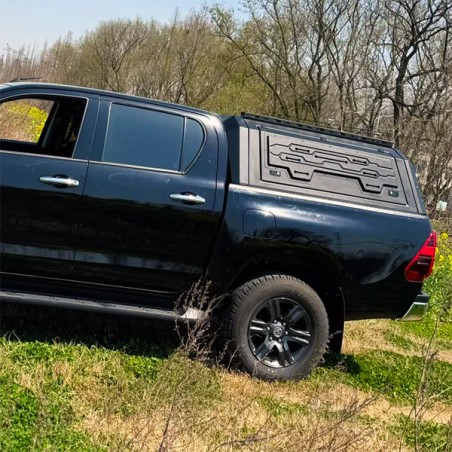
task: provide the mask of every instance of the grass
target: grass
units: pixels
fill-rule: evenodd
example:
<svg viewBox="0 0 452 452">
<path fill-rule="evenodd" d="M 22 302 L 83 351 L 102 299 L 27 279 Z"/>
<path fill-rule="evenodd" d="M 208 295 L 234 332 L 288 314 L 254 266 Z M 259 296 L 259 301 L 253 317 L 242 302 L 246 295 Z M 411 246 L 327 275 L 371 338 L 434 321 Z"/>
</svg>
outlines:
<svg viewBox="0 0 452 452">
<path fill-rule="evenodd" d="M 426 339 L 430 338 L 433 334 L 435 329 L 435 323 L 432 321 L 424 321 L 420 322 L 403 322 L 399 324 L 397 329 L 405 338 L 407 334 L 413 336 L 417 338 L 422 338 Z M 441 322 L 438 327 L 436 334 L 437 340 L 439 344 L 443 347 L 447 347 L 448 343 L 449 343 L 452 336 L 452 323 L 448 322 Z"/>
<path fill-rule="evenodd" d="M 315 371 L 312 378 L 317 378 L 320 382 L 327 378 L 368 392 L 381 394 L 396 404 L 413 404 L 417 396 L 417 392 L 424 364 L 422 357 L 418 356 L 408 356 L 390 351 L 374 350 L 358 355 L 340 355 L 329 359 L 326 364 Z M 452 364 L 440 361 L 434 361 L 431 365 L 429 377 L 429 386 L 427 392 L 427 396 L 437 395 L 438 400 L 452 404 Z"/>
<path fill-rule="evenodd" d="M 445 425 L 434 422 L 421 422 L 417 427 L 413 420 L 406 416 L 401 415 L 396 417 L 393 424 L 390 428 L 396 435 L 401 435 L 407 445 L 411 446 L 419 451 L 431 452 L 432 451 L 451 451 L 452 424 Z"/>
<path fill-rule="evenodd" d="M 305 405 L 298 403 L 288 403 L 274 398 L 269 396 L 258 398 L 260 404 L 263 406 L 270 415 L 276 418 L 283 418 L 292 415 L 305 415 L 309 413 L 309 408 Z"/>
<path fill-rule="evenodd" d="M 71 406 L 70 394 L 67 388 L 57 382 L 49 380 L 45 381 L 39 389 L 34 391 L 21 384 L 16 383 L 13 378 L 2 375 L 0 379 L 0 450 L 7 451 L 29 450 L 33 449 L 40 450 L 50 447 L 57 450 L 100 450 L 91 443 L 88 436 L 73 429 L 73 423 L 75 416 Z"/>
<path fill-rule="evenodd" d="M 151 450 L 235 450 L 246 448 L 253 450 L 283 449 L 288 450 L 409 450 L 413 447 L 412 408 L 417 400 L 424 361 L 422 357 L 430 326 L 419 323 L 409 325 L 388 321 L 351 322 L 347 324 L 343 355 L 330 355 L 309 379 L 297 382 L 270 383 L 259 381 L 238 372 L 192 360 L 178 352 L 176 335 L 171 324 L 20 306 L 1 306 L 0 329 L 0 451 L 34 450 Z M 448 424 L 452 415 L 452 363 L 448 360 L 452 342 L 449 327 L 444 327 L 436 346 L 439 352 L 428 369 L 428 384 L 424 395 L 429 401 L 421 420 L 417 419 L 419 451 L 450 443 Z"/>
</svg>

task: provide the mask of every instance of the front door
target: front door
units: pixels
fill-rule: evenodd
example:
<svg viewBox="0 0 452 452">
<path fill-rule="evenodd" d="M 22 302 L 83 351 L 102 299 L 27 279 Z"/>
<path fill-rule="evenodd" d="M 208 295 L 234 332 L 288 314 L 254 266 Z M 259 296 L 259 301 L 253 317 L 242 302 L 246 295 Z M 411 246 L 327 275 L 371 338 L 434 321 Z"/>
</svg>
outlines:
<svg viewBox="0 0 452 452">
<path fill-rule="evenodd" d="M 96 118 L 99 101 L 94 98 L 60 95 L 45 89 L 36 92 L 17 89 L 2 96 L 0 103 L 0 263 L 2 287 L 11 279 L 32 280 L 41 277 L 59 279 L 71 279 L 77 229 L 76 214 L 84 186 L 88 164 L 87 159 L 76 158 L 85 152 L 92 139 L 95 124 L 81 125 Z"/>
</svg>

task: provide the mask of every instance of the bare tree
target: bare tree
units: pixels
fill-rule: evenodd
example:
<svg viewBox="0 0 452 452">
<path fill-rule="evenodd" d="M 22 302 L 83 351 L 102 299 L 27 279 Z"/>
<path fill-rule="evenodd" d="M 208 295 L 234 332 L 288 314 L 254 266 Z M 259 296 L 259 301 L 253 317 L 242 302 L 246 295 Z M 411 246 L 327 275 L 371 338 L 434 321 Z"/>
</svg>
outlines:
<svg viewBox="0 0 452 452">
<path fill-rule="evenodd" d="M 225 69 L 226 60 L 223 55 L 226 50 L 225 43 L 214 35 L 210 21 L 205 12 L 193 13 L 182 21 L 177 14 L 169 25 L 162 27 L 155 27 L 141 50 L 138 65 L 134 73 L 134 91 L 138 94 L 202 107 L 221 87 L 228 77 L 228 73 Z"/>
<path fill-rule="evenodd" d="M 324 53 L 319 48 L 315 57 L 308 56 L 309 44 L 306 39 L 308 26 L 304 12 L 299 2 L 292 0 L 249 0 L 245 3 L 250 19 L 243 26 L 237 22 L 230 11 L 225 11 L 218 7 L 213 10 L 213 19 L 217 27 L 219 36 L 225 38 L 236 52 L 233 57 L 241 57 L 249 66 L 252 72 L 267 88 L 271 93 L 274 101 L 271 113 L 298 120 L 307 119 L 318 119 L 318 103 L 315 98 L 315 92 L 323 92 L 319 86 L 310 86 L 310 81 L 323 83 L 322 64 L 325 57 Z M 310 78 L 304 64 L 309 60 L 311 65 Z"/>
<path fill-rule="evenodd" d="M 26 80 L 41 79 L 42 75 L 41 70 L 41 57 L 42 53 L 34 46 L 23 47 L 16 49 L 11 47 L 7 47 L 4 54 L 0 55 L 0 83 L 15 80 Z M 46 47 L 44 47 L 45 52 Z"/>
<path fill-rule="evenodd" d="M 410 115 L 422 106 L 419 95 L 416 102 L 416 95 L 411 88 L 417 85 L 421 79 L 429 74 L 440 72 L 444 66 L 435 64 L 435 60 L 429 57 L 427 66 L 425 59 L 432 55 L 432 46 L 441 36 L 450 32 L 451 25 L 450 16 L 452 8 L 452 2 L 448 0 L 380 0 L 375 3 L 374 12 L 380 16 L 380 33 L 375 35 L 376 40 L 368 66 L 368 79 L 372 87 L 379 95 L 382 101 L 386 99 L 390 101 L 392 107 L 393 123 L 393 134 L 396 145 L 400 145 L 405 113 Z"/>
<path fill-rule="evenodd" d="M 93 32 L 88 34 L 81 42 L 81 58 L 88 72 L 94 79 L 87 81 L 90 85 L 94 84 L 101 88 L 105 88 L 114 91 L 128 92 L 130 89 L 130 74 L 136 63 L 136 58 L 137 52 L 140 47 L 145 41 L 148 35 L 149 25 L 139 20 L 117 20 L 103 23 Z"/>
</svg>

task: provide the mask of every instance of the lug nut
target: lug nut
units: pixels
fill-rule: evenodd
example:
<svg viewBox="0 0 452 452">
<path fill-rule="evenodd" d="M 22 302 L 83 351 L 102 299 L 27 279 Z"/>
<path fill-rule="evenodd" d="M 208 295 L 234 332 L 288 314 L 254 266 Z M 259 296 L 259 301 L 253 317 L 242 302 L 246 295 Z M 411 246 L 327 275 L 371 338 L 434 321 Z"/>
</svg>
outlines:
<svg viewBox="0 0 452 452">
<path fill-rule="evenodd" d="M 268 332 L 270 329 L 270 327 L 265 328 L 267 329 Z"/>
<path fill-rule="evenodd" d="M 287 330 L 285 333 L 286 337 L 288 334 Z"/>
<path fill-rule="evenodd" d="M 282 340 L 281 339 L 278 340 L 281 344 Z"/>
</svg>

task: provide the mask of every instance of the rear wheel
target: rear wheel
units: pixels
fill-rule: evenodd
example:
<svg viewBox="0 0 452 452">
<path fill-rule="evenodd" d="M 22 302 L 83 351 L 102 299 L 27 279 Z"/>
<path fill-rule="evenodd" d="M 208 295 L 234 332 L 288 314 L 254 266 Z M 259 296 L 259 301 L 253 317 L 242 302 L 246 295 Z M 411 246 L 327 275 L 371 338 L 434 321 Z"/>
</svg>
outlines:
<svg viewBox="0 0 452 452">
<path fill-rule="evenodd" d="M 249 281 L 234 292 L 232 305 L 227 322 L 227 333 L 237 355 L 246 371 L 260 378 L 270 380 L 302 378 L 309 374 L 313 366 L 319 362 L 325 352 L 328 339 L 328 318 L 324 305 L 315 291 L 301 280 L 285 275 L 269 275 Z"/>
</svg>

